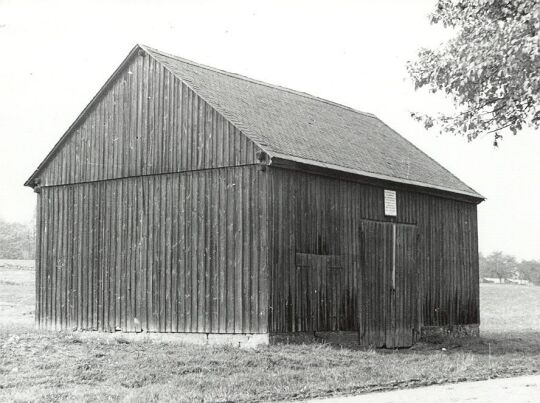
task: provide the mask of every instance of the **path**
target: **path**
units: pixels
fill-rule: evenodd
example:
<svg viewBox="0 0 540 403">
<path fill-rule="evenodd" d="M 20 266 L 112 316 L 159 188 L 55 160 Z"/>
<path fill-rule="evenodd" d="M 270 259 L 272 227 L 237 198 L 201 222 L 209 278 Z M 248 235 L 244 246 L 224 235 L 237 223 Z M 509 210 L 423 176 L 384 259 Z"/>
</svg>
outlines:
<svg viewBox="0 0 540 403">
<path fill-rule="evenodd" d="M 340 397 L 317 400 L 311 402 L 328 403 L 398 403 L 434 402 L 439 403 L 470 402 L 477 403 L 506 402 L 540 402 L 540 375 L 506 378 L 483 381 L 458 383 L 384 392 L 379 392 L 347 397 Z"/>
</svg>

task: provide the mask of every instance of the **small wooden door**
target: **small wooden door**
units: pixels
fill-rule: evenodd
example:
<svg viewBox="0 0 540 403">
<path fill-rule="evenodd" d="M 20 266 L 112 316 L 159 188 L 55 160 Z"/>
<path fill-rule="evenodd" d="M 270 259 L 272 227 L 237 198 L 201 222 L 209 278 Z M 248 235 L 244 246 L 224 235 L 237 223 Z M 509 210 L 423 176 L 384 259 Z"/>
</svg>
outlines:
<svg viewBox="0 0 540 403">
<path fill-rule="evenodd" d="M 324 325 L 324 330 L 333 331 L 338 331 L 342 329 L 343 318 L 344 314 L 344 272 L 342 267 L 334 265 L 335 266 L 328 265 L 326 273 L 326 289 L 322 291 L 326 293 L 325 298 L 326 318 L 321 318 Z"/>
<path fill-rule="evenodd" d="M 361 225 L 361 272 L 359 276 L 359 287 L 360 291 L 359 304 L 359 337 L 361 345 L 392 348 L 410 346 L 415 342 L 418 325 L 418 277 L 416 264 L 417 244 L 417 229 L 415 225 L 392 223 L 388 222 L 364 221 Z"/>
<path fill-rule="evenodd" d="M 340 330 L 343 319 L 343 292 L 344 274 L 340 257 L 333 255 L 324 255 L 296 253 L 296 271 L 294 281 L 294 291 L 292 295 L 292 330 L 298 332 L 329 331 Z"/>
</svg>

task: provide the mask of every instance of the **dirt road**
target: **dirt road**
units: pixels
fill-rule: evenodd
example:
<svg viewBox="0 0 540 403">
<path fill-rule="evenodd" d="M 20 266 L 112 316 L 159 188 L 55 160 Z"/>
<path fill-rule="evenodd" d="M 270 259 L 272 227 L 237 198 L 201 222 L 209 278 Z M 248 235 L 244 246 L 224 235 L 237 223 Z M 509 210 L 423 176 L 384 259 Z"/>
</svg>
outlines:
<svg viewBox="0 0 540 403">
<path fill-rule="evenodd" d="M 433 386 L 411 389 L 377 393 L 373 393 L 356 396 L 316 400 L 312 402 L 329 403 L 339 402 L 348 403 L 398 403 L 435 402 L 439 403 L 470 402 L 486 403 L 497 402 L 540 402 L 540 375 L 535 375 L 474 382 L 468 382 Z"/>
</svg>

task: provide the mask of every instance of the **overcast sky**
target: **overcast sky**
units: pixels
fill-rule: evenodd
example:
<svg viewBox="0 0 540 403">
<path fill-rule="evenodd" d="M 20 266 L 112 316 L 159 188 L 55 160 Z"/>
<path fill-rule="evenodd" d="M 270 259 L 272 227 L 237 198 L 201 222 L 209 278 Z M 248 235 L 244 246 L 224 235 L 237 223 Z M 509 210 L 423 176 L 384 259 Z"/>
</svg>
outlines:
<svg viewBox="0 0 540 403">
<path fill-rule="evenodd" d="M 410 111 L 432 112 L 448 108 L 448 103 L 431 95 L 415 92 L 406 74 L 406 61 L 412 59 L 420 46 L 435 46 L 451 34 L 429 24 L 427 17 L 436 0 L 382 1 L 201 1 L 48 1 L 0 0 L 0 217 L 10 221 L 30 221 L 35 207 L 35 193 L 22 185 L 75 118 L 136 43 L 142 43 L 182 57 L 261 80 L 306 92 L 375 114 L 487 198 L 479 207 L 479 240 L 482 253 L 501 250 L 526 259 L 540 259 L 540 133 L 530 130 L 515 136 L 507 135 L 497 149 L 492 146 L 492 137 L 486 137 L 469 144 L 464 138 L 443 136 L 425 130 L 410 118 Z"/>
</svg>

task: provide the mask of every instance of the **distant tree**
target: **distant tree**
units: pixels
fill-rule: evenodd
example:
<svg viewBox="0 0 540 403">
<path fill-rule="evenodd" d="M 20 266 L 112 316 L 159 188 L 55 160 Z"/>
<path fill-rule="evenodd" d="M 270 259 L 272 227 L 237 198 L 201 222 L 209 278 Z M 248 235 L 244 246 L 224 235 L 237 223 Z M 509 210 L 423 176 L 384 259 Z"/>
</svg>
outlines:
<svg viewBox="0 0 540 403">
<path fill-rule="evenodd" d="M 0 258 L 5 259 L 33 259 L 35 252 L 35 230 L 33 225 L 27 225 L 19 223 L 11 223 L 4 220 L 0 219 Z"/>
<path fill-rule="evenodd" d="M 518 270 L 522 278 L 530 281 L 536 285 L 540 285 L 540 262 L 535 260 L 522 260 L 518 266 Z"/>
<path fill-rule="evenodd" d="M 492 253 L 486 257 L 486 277 L 496 277 L 502 282 L 503 279 L 513 277 L 516 271 L 517 266 L 517 262 L 515 257 L 510 255 L 505 254 L 499 251 Z"/>
<path fill-rule="evenodd" d="M 479 275 L 481 278 L 484 277 L 489 277 L 488 275 L 487 264 L 487 260 L 485 256 L 480 252 L 479 255 Z"/>
<path fill-rule="evenodd" d="M 433 116 L 413 113 L 413 118 L 423 122 L 427 129 L 436 125 L 444 132 L 465 135 L 470 141 L 483 133 L 494 133 L 494 145 L 502 137 L 501 130 L 509 129 L 514 135 L 526 125 L 535 128 L 540 126 L 540 0 L 439 0 L 434 11 L 430 16 L 431 24 L 440 24 L 456 32 L 454 37 L 435 49 L 421 49 L 416 60 L 408 63 L 408 70 L 417 90 L 424 87 L 433 93 L 440 92 L 452 99 L 458 111 L 454 114 Z"/>
</svg>

